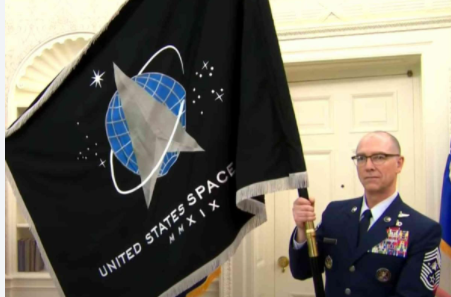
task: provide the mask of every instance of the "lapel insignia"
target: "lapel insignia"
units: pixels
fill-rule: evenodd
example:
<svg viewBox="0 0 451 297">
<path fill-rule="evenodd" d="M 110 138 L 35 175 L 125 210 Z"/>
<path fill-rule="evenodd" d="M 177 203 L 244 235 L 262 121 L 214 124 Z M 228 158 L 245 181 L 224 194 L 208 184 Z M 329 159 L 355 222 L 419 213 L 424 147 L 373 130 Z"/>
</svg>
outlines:
<svg viewBox="0 0 451 297">
<path fill-rule="evenodd" d="M 423 261 L 422 268 L 420 275 L 420 278 L 423 283 L 425 287 L 431 291 L 435 290 L 439 284 L 440 278 L 441 258 L 439 249 L 435 247 L 435 249 L 431 251 L 426 253 Z"/>
<path fill-rule="evenodd" d="M 381 254 L 399 257 L 405 258 L 407 254 L 408 245 L 409 237 L 409 231 L 405 230 L 401 230 L 401 228 L 397 227 L 388 227 L 387 230 L 387 238 L 375 246 L 369 251 L 372 253 Z"/>
<path fill-rule="evenodd" d="M 411 215 L 409 214 L 404 214 L 401 210 L 398 216 L 398 218 L 403 218 L 408 217 Z"/>
<path fill-rule="evenodd" d="M 384 218 L 384 222 L 388 222 L 387 223 L 391 221 L 391 217 L 387 216 L 385 217 Z"/>
<path fill-rule="evenodd" d="M 357 207 L 353 207 L 351 210 L 352 213 L 355 213 L 357 211 Z"/>
<path fill-rule="evenodd" d="M 391 276 L 391 272 L 386 268 L 381 268 L 377 270 L 376 275 L 377 280 L 384 283 L 390 280 Z"/>
<path fill-rule="evenodd" d="M 328 255 L 325 260 L 325 265 L 327 269 L 331 269 L 333 265 L 333 261 L 331 257 L 329 256 L 331 255 Z"/>
<path fill-rule="evenodd" d="M 397 220 L 396 222 L 396 226 L 401 227 L 403 225 L 401 221 Z"/>
</svg>

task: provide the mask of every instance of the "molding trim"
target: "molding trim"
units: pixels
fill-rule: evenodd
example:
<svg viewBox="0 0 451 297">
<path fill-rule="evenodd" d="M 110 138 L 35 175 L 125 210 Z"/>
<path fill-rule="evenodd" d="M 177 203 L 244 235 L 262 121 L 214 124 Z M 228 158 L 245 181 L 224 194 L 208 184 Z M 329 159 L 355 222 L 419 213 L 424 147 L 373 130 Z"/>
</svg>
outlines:
<svg viewBox="0 0 451 297">
<path fill-rule="evenodd" d="M 395 32 L 408 31 L 424 30 L 442 28 L 451 28 L 451 16 L 445 16 L 443 17 L 435 17 L 403 20 L 363 23 L 359 23 L 348 25 L 328 25 L 326 26 L 320 25 L 313 27 L 307 27 L 297 26 L 297 28 L 291 29 L 282 27 L 277 33 L 280 41 L 299 39 L 306 39 L 331 37 L 369 34 Z"/>
<path fill-rule="evenodd" d="M 16 107 L 27 107 L 35 98 L 60 71 L 74 59 L 90 40 L 94 34 L 90 32 L 71 32 L 47 40 L 36 47 L 26 56 L 17 69 L 11 81 L 8 96 L 6 99 L 7 119 L 7 124 L 11 123 L 16 117 Z"/>
<path fill-rule="evenodd" d="M 233 284 L 232 275 L 232 261 L 233 257 L 226 262 L 222 265 L 222 271 L 220 279 L 219 288 L 219 296 L 222 297 L 232 297 L 232 282 Z"/>
</svg>

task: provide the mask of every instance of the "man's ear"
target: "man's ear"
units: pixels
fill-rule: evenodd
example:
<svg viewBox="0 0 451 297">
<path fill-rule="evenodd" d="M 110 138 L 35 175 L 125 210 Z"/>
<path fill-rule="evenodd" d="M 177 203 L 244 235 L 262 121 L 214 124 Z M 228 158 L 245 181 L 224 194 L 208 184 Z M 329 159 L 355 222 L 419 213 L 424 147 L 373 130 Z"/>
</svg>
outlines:
<svg viewBox="0 0 451 297">
<path fill-rule="evenodd" d="M 404 163 L 404 158 L 405 157 L 401 156 L 399 158 L 398 156 L 397 163 L 397 172 L 400 173 L 403 167 Z"/>
</svg>

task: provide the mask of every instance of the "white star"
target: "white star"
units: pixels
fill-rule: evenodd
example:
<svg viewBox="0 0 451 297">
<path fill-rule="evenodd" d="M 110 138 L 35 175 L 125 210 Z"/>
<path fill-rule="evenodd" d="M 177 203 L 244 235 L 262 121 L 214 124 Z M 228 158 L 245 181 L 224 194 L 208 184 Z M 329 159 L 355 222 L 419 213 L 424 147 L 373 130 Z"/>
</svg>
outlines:
<svg viewBox="0 0 451 297">
<path fill-rule="evenodd" d="M 212 73 L 210 73 L 209 76 L 212 76 Z"/>
<path fill-rule="evenodd" d="M 94 77 L 92 77 L 93 81 L 90 86 L 92 86 L 94 83 L 96 88 L 98 84 L 101 88 L 102 87 L 101 84 L 102 79 L 103 81 L 102 77 L 105 73 L 104 71 L 102 74 L 98 74 L 101 72 L 99 71 L 96 73 L 93 69 Z"/>
<path fill-rule="evenodd" d="M 99 167 L 102 166 L 105 168 L 105 164 L 106 160 L 104 160 L 100 159 L 100 163 L 101 162 L 99 166 Z"/>
<path fill-rule="evenodd" d="M 220 95 L 221 94 L 216 93 L 217 97 L 216 97 L 215 101 L 217 100 L 221 100 L 219 101 L 223 102 L 222 95 L 223 97 L 224 93 Z"/>
<path fill-rule="evenodd" d="M 205 62 L 206 61 L 203 61 L 203 65 L 202 70 L 205 69 L 209 70 L 208 69 L 208 65 L 209 61 Z"/>
</svg>

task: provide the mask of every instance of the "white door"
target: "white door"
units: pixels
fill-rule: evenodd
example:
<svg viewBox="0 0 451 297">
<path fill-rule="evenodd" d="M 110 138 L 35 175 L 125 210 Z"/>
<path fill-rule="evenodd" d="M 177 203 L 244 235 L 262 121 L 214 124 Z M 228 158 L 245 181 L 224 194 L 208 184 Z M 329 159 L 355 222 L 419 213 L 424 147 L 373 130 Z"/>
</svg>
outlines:
<svg viewBox="0 0 451 297">
<path fill-rule="evenodd" d="M 351 159 L 360 138 L 368 132 L 379 130 L 391 132 L 400 141 L 402 152 L 406 159 L 403 171 L 399 178 L 398 188 L 405 202 L 421 211 L 415 204 L 414 177 L 414 141 L 413 82 L 411 78 L 400 76 L 393 77 L 335 80 L 290 84 L 290 89 L 305 156 L 310 185 L 309 195 L 316 198 L 317 225 L 323 211 L 329 202 L 357 197 L 363 195 L 363 189 L 359 182 L 354 164 Z M 282 256 L 288 257 L 289 238 L 295 226 L 292 217 L 292 203 L 297 197 L 297 191 L 287 191 L 267 196 L 268 222 L 253 232 L 255 251 L 254 263 L 256 296 L 275 296 L 279 297 L 292 296 L 314 296 L 314 292 L 312 280 L 300 281 L 293 279 L 288 266 L 284 273 L 277 263 L 278 258 Z"/>
</svg>

